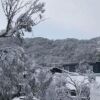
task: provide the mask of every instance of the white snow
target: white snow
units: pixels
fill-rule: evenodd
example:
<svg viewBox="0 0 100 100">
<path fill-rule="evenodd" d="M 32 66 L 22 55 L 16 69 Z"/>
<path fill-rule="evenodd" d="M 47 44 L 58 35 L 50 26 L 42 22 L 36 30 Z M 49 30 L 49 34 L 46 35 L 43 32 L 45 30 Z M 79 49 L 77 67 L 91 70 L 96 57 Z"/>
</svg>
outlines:
<svg viewBox="0 0 100 100">
<path fill-rule="evenodd" d="M 25 96 L 21 96 L 20 97 L 16 97 L 12 100 L 24 100 Z"/>
<path fill-rule="evenodd" d="M 100 83 L 100 76 L 96 76 L 96 82 Z"/>
</svg>

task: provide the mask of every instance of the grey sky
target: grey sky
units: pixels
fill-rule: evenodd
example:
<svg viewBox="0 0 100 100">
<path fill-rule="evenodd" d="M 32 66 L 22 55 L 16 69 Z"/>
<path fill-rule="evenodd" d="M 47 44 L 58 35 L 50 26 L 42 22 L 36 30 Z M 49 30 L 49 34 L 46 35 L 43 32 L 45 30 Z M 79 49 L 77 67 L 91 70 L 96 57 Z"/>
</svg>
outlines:
<svg viewBox="0 0 100 100">
<path fill-rule="evenodd" d="M 100 36 L 100 4 L 100 0 L 41 0 L 46 2 L 46 7 L 45 17 L 48 18 L 45 22 L 43 22 L 39 25 L 33 28 L 33 32 L 34 36 L 39 36 L 46 37 L 52 39 L 72 38 L 87 39 L 95 37 Z M 0 7 L 0 22 L 1 24 L 0 29 L 4 28 L 5 24 L 5 18 Z M 30 35 L 27 36 L 31 36 L 31 33 Z"/>
</svg>

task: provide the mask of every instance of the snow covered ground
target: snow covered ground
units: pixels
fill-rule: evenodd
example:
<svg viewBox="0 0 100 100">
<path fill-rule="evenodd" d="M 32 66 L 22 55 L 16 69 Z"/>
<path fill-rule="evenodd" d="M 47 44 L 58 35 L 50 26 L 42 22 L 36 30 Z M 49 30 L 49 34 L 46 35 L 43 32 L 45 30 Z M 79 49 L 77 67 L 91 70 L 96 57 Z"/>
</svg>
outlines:
<svg viewBox="0 0 100 100">
<path fill-rule="evenodd" d="M 12 100 L 22 100 L 26 97 L 22 96 L 21 97 L 17 97 Z"/>
<path fill-rule="evenodd" d="M 91 91 L 90 96 L 91 100 L 100 100 L 100 76 L 97 76 L 96 79 L 96 83 L 95 81 L 92 85 L 91 83 Z"/>
<path fill-rule="evenodd" d="M 96 76 L 96 80 L 99 84 L 100 82 L 100 76 Z"/>
<path fill-rule="evenodd" d="M 12 100 L 24 100 L 25 98 L 25 96 L 19 96 L 21 97 L 17 97 Z M 40 100 L 35 97 L 33 97 L 33 100 Z"/>
</svg>

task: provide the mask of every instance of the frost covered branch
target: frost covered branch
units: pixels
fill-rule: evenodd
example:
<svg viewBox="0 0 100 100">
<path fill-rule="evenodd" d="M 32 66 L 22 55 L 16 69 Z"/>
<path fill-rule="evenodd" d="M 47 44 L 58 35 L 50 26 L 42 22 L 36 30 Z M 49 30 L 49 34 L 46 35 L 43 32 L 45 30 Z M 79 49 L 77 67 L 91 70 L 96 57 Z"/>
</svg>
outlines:
<svg viewBox="0 0 100 100">
<path fill-rule="evenodd" d="M 31 1 L 27 0 L 29 1 L 19 0 L 1 0 L 2 8 L 3 8 L 3 12 L 4 12 L 7 19 L 7 24 L 6 28 L 4 32 L 0 34 L 0 37 L 14 36 L 18 36 L 19 34 L 19 36 L 24 35 L 25 30 L 26 32 L 30 32 L 32 31 L 32 27 L 38 24 L 43 21 L 44 21 L 43 14 L 45 12 L 44 5 L 45 7 L 45 3 L 41 2 L 38 1 L 40 0 L 29 0 Z"/>
</svg>

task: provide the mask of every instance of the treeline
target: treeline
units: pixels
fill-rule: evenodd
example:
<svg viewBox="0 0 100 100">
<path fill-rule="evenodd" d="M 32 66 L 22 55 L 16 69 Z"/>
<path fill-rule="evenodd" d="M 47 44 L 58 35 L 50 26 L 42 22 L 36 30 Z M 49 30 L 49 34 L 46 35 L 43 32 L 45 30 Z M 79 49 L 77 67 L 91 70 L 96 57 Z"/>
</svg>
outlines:
<svg viewBox="0 0 100 100">
<path fill-rule="evenodd" d="M 98 52 L 97 48 L 99 48 L 98 41 L 99 43 L 100 38 L 97 38 L 89 40 L 82 40 L 72 39 L 56 40 L 51 40 L 44 38 L 39 37 L 37 38 L 25 39 L 24 45 L 24 49 L 25 48 L 28 55 L 34 58 L 35 58 L 36 62 L 39 64 L 45 64 L 47 65 L 55 63 L 59 64 L 60 63 L 76 63 L 76 62 L 78 63 L 83 60 L 86 60 L 88 62 L 93 62 L 98 61 L 98 56 L 99 52 Z"/>
</svg>

